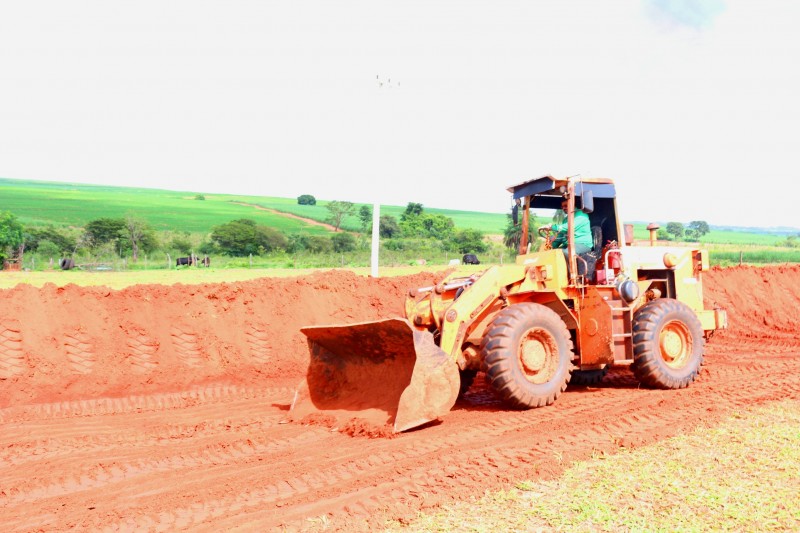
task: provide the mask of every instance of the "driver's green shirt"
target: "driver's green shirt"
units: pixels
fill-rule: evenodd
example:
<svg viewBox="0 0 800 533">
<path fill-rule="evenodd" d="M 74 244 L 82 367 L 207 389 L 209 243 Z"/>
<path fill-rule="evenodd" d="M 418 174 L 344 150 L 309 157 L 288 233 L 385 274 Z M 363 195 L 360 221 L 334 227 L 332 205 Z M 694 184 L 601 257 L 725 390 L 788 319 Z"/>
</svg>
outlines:
<svg viewBox="0 0 800 533">
<path fill-rule="evenodd" d="M 579 209 L 574 212 L 574 227 L 575 243 L 584 245 L 590 249 L 593 247 L 593 241 L 590 222 L 588 214 Z M 566 221 L 561 224 L 552 224 L 551 229 L 558 233 L 552 244 L 553 248 L 567 248 L 567 234 L 568 224 Z"/>
</svg>

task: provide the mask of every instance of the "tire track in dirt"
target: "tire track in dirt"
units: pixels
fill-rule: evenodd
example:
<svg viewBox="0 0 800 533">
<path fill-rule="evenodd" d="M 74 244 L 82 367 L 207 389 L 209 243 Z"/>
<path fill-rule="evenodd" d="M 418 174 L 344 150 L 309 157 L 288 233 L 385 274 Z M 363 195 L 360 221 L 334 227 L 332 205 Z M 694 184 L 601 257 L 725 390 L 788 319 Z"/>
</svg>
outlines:
<svg viewBox="0 0 800 533">
<path fill-rule="evenodd" d="M 247 516 L 248 523 L 271 528 L 286 523 L 300 525 L 309 516 L 321 516 L 333 505 L 342 506 L 332 519 L 364 520 L 386 508 L 426 508 L 425 499 L 445 487 L 449 490 L 462 490 L 480 486 L 487 470 L 512 478 L 560 468 L 569 461 L 589 456 L 593 452 L 612 452 L 631 440 L 631 436 L 655 431 L 659 439 L 666 436 L 661 428 L 668 426 L 670 435 L 679 433 L 696 412 L 701 414 L 708 408 L 699 404 L 688 412 L 685 408 L 659 409 L 659 404 L 667 399 L 674 403 L 683 404 L 682 398 L 670 398 L 676 393 L 685 396 L 693 395 L 691 388 L 684 391 L 640 391 L 633 400 L 626 390 L 609 390 L 613 397 L 603 399 L 604 415 L 596 425 L 586 427 L 587 410 L 597 415 L 596 403 L 579 393 L 577 402 L 568 401 L 557 409 L 501 413 L 470 426 L 466 419 L 475 416 L 467 404 L 453 429 L 449 416 L 442 425 L 428 428 L 412 435 L 412 446 L 394 446 L 407 436 L 387 441 L 355 441 L 316 427 L 314 437 L 302 444 L 319 449 L 319 438 L 334 439 L 336 454 L 327 460 L 330 464 L 314 456 L 302 460 L 312 474 L 297 476 L 282 475 L 297 469 L 297 464 L 276 468 L 274 480 L 265 485 L 260 471 L 251 479 L 235 468 L 236 459 L 271 452 L 262 448 L 255 452 L 234 446 L 233 452 L 201 453 L 136 463 L 129 469 L 96 468 L 87 479 L 68 478 L 49 486 L 33 488 L 28 495 L 16 497 L 22 502 L 93 489 L 158 473 L 189 469 L 182 477 L 200 476 L 207 483 L 206 467 L 210 464 L 225 464 L 221 479 L 239 478 L 254 489 L 223 498 L 209 497 L 204 504 L 177 508 L 174 512 L 160 511 L 141 517 L 146 508 L 138 508 L 135 521 L 114 522 L 119 527 L 150 525 L 167 528 L 203 524 L 207 520 L 224 529 L 230 516 Z M 772 384 L 756 395 L 746 391 L 752 377 L 743 372 L 723 389 L 714 390 L 715 409 L 727 409 L 769 399 L 798 396 L 798 364 L 787 365 L 768 381 Z M 618 417 L 633 401 L 641 405 L 636 415 L 624 420 Z M 358 487 L 327 497 L 337 486 L 358 480 Z M 545 445 L 530 440 L 535 435 L 550 435 Z M 558 428 L 570 425 L 581 429 L 564 433 Z M 502 450 L 496 449 L 498 441 L 503 443 Z M 561 399 L 571 399 L 568 392 Z"/>
<path fill-rule="evenodd" d="M 243 431 L 259 434 L 271 431 L 285 419 L 285 411 L 248 400 L 244 402 L 233 402 L 226 405 L 225 409 L 234 413 L 233 418 L 219 418 L 218 413 L 220 407 L 215 405 L 184 409 L 179 415 L 182 423 L 164 424 L 164 413 L 157 412 L 147 413 L 134 417 L 141 430 L 137 432 L 127 432 L 121 435 L 108 415 L 78 419 L 65 419 L 57 421 L 48 421 L 46 436 L 30 436 L 37 423 L 9 425 L 0 439 L 0 464 L 17 465 L 74 454 L 78 450 L 82 453 L 95 453 L 109 451 L 121 447 L 132 449 L 137 446 L 169 447 L 182 440 L 196 440 Z"/>
<path fill-rule="evenodd" d="M 129 351 L 128 356 L 128 360 L 132 367 L 134 372 L 141 373 L 147 373 L 158 366 L 158 362 L 156 357 L 160 344 L 157 340 L 152 338 L 141 332 L 139 332 L 134 335 L 127 338 L 126 343 Z"/>
<path fill-rule="evenodd" d="M 20 325 L 16 323 L 9 322 L 4 324 L 0 324 L 0 379 L 6 379 L 23 374 L 25 367 L 25 363 Z"/>
<path fill-rule="evenodd" d="M 234 470 L 237 463 L 254 455 L 277 454 L 284 450 L 291 449 L 320 440 L 314 431 L 304 431 L 291 438 L 277 439 L 266 437 L 244 437 L 199 447 L 187 442 L 183 450 L 173 444 L 171 449 L 178 454 L 159 457 L 139 457 L 128 460 L 116 460 L 112 466 L 101 463 L 87 464 L 96 461 L 93 453 L 87 457 L 81 444 L 81 454 L 71 457 L 68 461 L 78 463 L 75 468 L 62 462 L 72 473 L 49 480 L 32 479 L 26 471 L 4 472 L 5 468 L 0 468 L 4 481 L 15 487 L 0 495 L 0 506 L 10 507 L 14 504 L 28 502 L 110 486 L 122 481 L 132 481 L 139 477 L 153 477 L 159 473 L 187 470 L 202 472 L 207 468 L 222 464 Z M 330 432 L 318 427 L 317 432 L 329 436 Z"/>
<path fill-rule="evenodd" d="M 340 516 L 334 512 L 333 519 L 368 520 L 377 512 L 388 507 L 406 508 L 426 495 L 446 489 L 463 491 L 480 485 L 487 469 L 507 473 L 508 478 L 522 478 L 559 469 L 568 462 L 589 457 L 594 453 L 612 453 L 621 447 L 636 446 L 679 433 L 695 425 L 694 416 L 706 413 L 708 406 L 691 402 L 692 409 L 660 406 L 665 401 L 681 404 L 681 398 L 669 398 L 676 392 L 689 396 L 700 394 L 687 391 L 640 391 L 635 400 L 642 406 L 633 416 L 619 418 L 618 413 L 628 408 L 632 400 L 621 390 L 603 402 L 604 415 L 590 427 L 585 424 L 587 408 L 597 414 L 597 408 L 579 404 L 561 409 L 554 421 L 543 411 L 505 412 L 499 417 L 451 434 L 444 426 L 425 429 L 437 431 L 433 437 L 396 450 L 393 441 L 382 443 L 368 442 L 368 455 L 357 445 L 338 447 L 332 463 L 327 466 L 319 457 L 312 457 L 308 468 L 315 473 L 296 477 L 281 477 L 281 467 L 275 468 L 278 481 L 265 485 L 258 477 L 247 482 L 254 489 L 220 499 L 210 496 L 206 504 L 147 515 L 145 523 L 168 529 L 184 524 L 196 526 L 211 516 L 216 527 L 232 527 L 246 515 L 249 523 L 260 527 L 299 526 L 309 516 L 323 515 L 333 505 L 341 506 Z M 744 374 L 721 390 L 715 390 L 715 410 L 731 410 L 757 402 L 800 397 L 800 384 L 796 377 L 799 364 L 785 366 L 777 376 L 770 376 L 770 386 L 755 394 L 743 387 L 752 380 Z M 344 483 L 354 483 L 358 479 L 358 486 L 331 499 L 323 496 Z M 550 435 L 546 443 L 530 442 L 536 435 Z M 129 520 L 114 525 L 123 528 L 134 527 L 138 524 Z M 405 475 L 394 475 L 391 481 L 384 479 L 396 471 L 411 472 Z M 571 425 L 579 429 L 565 432 L 557 428 Z M 503 442 L 503 448 L 497 449 L 496 442 Z M 300 471 L 295 464 L 291 471 Z M 227 517 L 237 516 L 228 523 Z"/>
<path fill-rule="evenodd" d="M 95 364 L 96 360 L 95 350 L 90 338 L 82 330 L 75 330 L 74 332 L 65 334 L 64 339 L 64 345 L 65 353 L 70 365 L 75 373 L 82 374 L 88 374 L 92 372 L 92 368 Z"/>
<path fill-rule="evenodd" d="M 173 326 L 170 332 L 172 339 L 172 343 L 179 358 L 185 366 L 192 368 L 199 368 L 203 366 L 205 360 L 203 347 L 201 346 L 196 333 L 186 326 Z"/>
<path fill-rule="evenodd" d="M 181 409 L 194 405 L 215 402 L 219 403 L 243 399 L 259 399 L 266 402 L 281 402 L 288 405 L 296 389 L 287 387 L 259 388 L 220 384 L 179 392 L 129 396 L 118 398 L 104 398 L 37 404 L 0 409 L 0 423 L 9 422 L 16 422 L 33 419 L 42 420 L 56 418 L 82 417 L 96 415 L 116 415 L 149 411 L 154 412 L 162 412 L 174 409 Z"/>
<path fill-rule="evenodd" d="M 272 350 L 270 342 L 270 336 L 268 327 L 254 324 L 249 324 L 245 332 L 248 345 L 250 349 L 250 355 L 255 362 L 263 364 L 269 362 Z"/>
</svg>

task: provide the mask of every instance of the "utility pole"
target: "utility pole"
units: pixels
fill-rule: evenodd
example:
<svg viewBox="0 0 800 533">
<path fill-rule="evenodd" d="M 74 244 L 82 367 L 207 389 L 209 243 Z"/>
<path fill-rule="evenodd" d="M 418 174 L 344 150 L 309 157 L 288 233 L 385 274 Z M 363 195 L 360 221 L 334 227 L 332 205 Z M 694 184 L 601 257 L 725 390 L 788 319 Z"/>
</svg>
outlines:
<svg viewBox="0 0 800 533">
<path fill-rule="evenodd" d="M 371 276 L 375 278 L 379 277 L 378 267 L 379 265 L 379 235 L 380 213 L 380 204 L 376 201 L 373 206 L 372 236 L 371 257 Z M 380 75 L 376 75 L 376 84 L 379 92 L 399 88 L 400 84 L 396 80 L 392 82 L 391 78 L 382 78 Z"/>
</svg>

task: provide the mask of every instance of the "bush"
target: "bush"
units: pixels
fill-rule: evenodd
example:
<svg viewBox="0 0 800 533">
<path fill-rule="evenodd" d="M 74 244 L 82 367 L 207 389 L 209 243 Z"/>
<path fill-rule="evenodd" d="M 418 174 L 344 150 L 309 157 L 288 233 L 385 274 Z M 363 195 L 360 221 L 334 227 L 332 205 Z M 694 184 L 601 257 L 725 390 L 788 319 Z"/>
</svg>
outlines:
<svg viewBox="0 0 800 533">
<path fill-rule="evenodd" d="M 339 253 L 352 251 L 356 249 L 356 239 L 352 234 L 343 232 L 332 236 L 331 239 L 334 251 Z"/>
<path fill-rule="evenodd" d="M 381 215 L 379 221 L 379 233 L 381 238 L 385 238 L 389 239 L 400 234 L 400 227 L 397 221 L 393 216 L 387 215 Z"/>
<path fill-rule="evenodd" d="M 41 240 L 38 244 L 37 251 L 40 256 L 47 258 L 58 258 L 61 254 L 61 250 L 59 246 L 55 243 L 51 241 L 47 240 Z"/>
<path fill-rule="evenodd" d="M 76 242 L 75 238 L 69 236 L 51 226 L 43 228 L 31 228 L 25 231 L 24 235 L 26 251 L 37 251 L 40 244 L 45 241 L 49 241 L 57 246 L 60 251 L 54 255 L 69 254 L 76 248 Z"/>
<path fill-rule="evenodd" d="M 231 256 L 247 256 L 251 254 L 259 255 L 265 252 L 276 250 L 285 250 L 288 245 L 288 240 L 279 230 L 265 226 L 256 224 L 252 219 L 239 219 L 228 223 L 217 226 L 213 229 L 211 236 L 215 246 L 221 253 Z"/>
<path fill-rule="evenodd" d="M 482 253 L 487 250 L 487 246 L 483 239 L 483 234 L 479 230 L 469 229 L 457 229 L 449 242 L 449 248 L 460 253 L 472 253 L 477 252 Z"/>
<path fill-rule="evenodd" d="M 302 195 L 297 198 L 297 203 L 300 205 L 316 205 L 316 200 L 314 196 L 306 194 Z"/>
<path fill-rule="evenodd" d="M 191 252 L 193 247 L 191 242 L 188 238 L 184 237 L 174 237 L 169 245 L 170 248 L 183 254 L 187 255 Z"/>
<path fill-rule="evenodd" d="M 304 241 L 305 249 L 314 253 L 328 253 L 333 251 L 334 247 L 332 239 L 321 236 L 307 236 L 303 239 Z"/>
</svg>

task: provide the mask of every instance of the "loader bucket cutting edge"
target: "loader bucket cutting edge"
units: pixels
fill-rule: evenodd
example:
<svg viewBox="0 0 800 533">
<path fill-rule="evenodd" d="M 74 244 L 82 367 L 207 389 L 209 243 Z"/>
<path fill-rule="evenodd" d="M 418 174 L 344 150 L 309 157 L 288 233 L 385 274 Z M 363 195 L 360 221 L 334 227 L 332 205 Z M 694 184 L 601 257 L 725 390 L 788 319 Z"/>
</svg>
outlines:
<svg viewBox="0 0 800 533">
<path fill-rule="evenodd" d="M 460 379 L 457 365 L 436 345 L 430 332 L 416 331 L 406 319 L 394 318 L 377 321 L 345 325 L 305 327 L 300 330 L 307 336 L 310 355 L 307 377 L 296 392 L 290 415 L 295 420 L 315 413 L 331 415 L 337 418 L 347 416 L 365 419 L 377 425 L 391 424 L 395 432 L 401 432 L 436 419 L 449 411 L 455 402 L 459 391 Z"/>
</svg>

